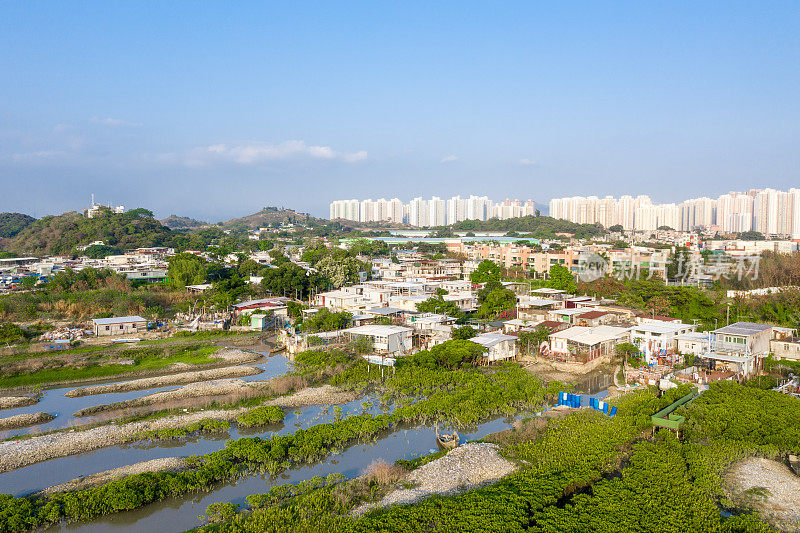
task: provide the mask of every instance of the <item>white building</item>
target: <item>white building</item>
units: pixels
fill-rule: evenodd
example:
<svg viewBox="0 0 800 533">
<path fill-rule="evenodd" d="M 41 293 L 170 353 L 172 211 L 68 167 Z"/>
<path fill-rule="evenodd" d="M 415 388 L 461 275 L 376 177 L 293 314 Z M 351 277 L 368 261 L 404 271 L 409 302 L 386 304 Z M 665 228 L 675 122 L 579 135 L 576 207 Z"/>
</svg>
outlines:
<svg viewBox="0 0 800 533">
<path fill-rule="evenodd" d="M 369 337 L 372 342 L 374 351 L 389 353 L 404 352 L 409 352 L 412 347 L 412 337 L 413 329 L 401 326 L 389 325 L 366 325 L 357 327 L 345 329 L 344 332 L 352 335 Z"/>
<path fill-rule="evenodd" d="M 507 335 L 500 333 L 484 333 L 468 340 L 487 348 L 487 352 L 483 354 L 483 361 L 487 364 L 497 361 L 512 359 L 516 359 L 517 353 L 516 336 Z"/>
<path fill-rule="evenodd" d="M 631 342 L 637 346 L 645 357 L 647 364 L 655 361 L 658 356 L 674 356 L 678 351 L 678 337 L 695 331 L 696 326 L 691 324 L 685 324 L 678 322 L 655 322 L 643 323 L 630 328 Z"/>
</svg>

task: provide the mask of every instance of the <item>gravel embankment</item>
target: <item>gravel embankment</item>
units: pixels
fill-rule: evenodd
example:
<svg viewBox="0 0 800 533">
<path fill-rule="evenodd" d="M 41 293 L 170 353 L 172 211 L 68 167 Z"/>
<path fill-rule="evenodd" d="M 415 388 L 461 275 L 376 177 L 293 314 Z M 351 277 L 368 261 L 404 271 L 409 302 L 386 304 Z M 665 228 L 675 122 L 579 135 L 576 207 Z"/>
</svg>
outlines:
<svg viewBox="0 0 800 533">
<path fill-rule="evenodd" d="M 286 396 L 282 396 L 268 401 L 263 405 L 271 405 L 283 407 L 300 407 L 314 405 L 335 405 L 347 403 L 358 398 L 358 394 L 351 391 L 343 391 L 327 384 L 319 387 L 309 387 Z"/>
<path fill-rule="evenodd" d="M 48 422 L 54 419 L 56 417 L 48 413 L 40 412 L 38 413 L 26 414 L 22 414 L 0 419 L 0 430 L 5 430 L 16 429 Z"/>
<path fill-rule="evenodd" d="M 400 489 L 390 492 L 380 502 L 363 505 L 355 510 L 355 514 L 362 514 L 374 508 L 395 505 L 407 505 L 434 494 L 453 494 L 476 488 L 494 482 L 516 470 L 517 465 L 501 457 L 498 452 L 499 445 L 484 443 L 467 443 L 448 452 L 445 456 L 426 464 L 411 472 L 406 479 L 406 483 L 417 484 L 414 488 Z"/>
<path fill-rule="evenodd" d="M 39 402 L 39 398 L 36 396 L 11 396 L 7 397 L 0 397 L 0 410 L 18 408 L 33 405 Z"/>
<path fill-rule="evenodd" d="M 107 425 L 80 431 L 73 430 L 37 436 L 19 440 L 9 440 L 0 442 L 0 473 L 9 471 L 43 461 L 122 444 L 131 440 L 139 433 L 147 431 L 182 427 L 205 419 L 232 420 L 251 408 L 241 408 L 226 410 L 209 410 L 171 416 L 158 419 L 141 421 L 120 425 Z M 343 393 L 328 385 L 322 387 L 302 390 L 285 398 L 296 398 L 283 403 L 279 397 L 270 402 L 275 405 L 283 405 L 288 407 L 304 405 L 345 403 L 354 398 L 353 393 Z M 299 397 L 306 403 L 295 403 Z"/>
<path fill-rule="evenodd" d="M 59 492 L 66 492 L 83 490 L 98 486 L 128 476 L 148 472 L 178 471 L 186 468 L 186 463 L 185 458 L 175 457 L 150 460 L 85 476 L 57 485 L 45 489 L 34 494 L 34 496 L 45 496 Z"/>
<path fill-rule="evenodd" d="M 748 458 L 736 464 L 729 472 L 727 476 L 729 496 L 732 500 L 757 509 L 761 515 L 779 529 L 785 531 L 800 531 L 800 477 L 796 475 L 783 463 L 763 458 Z"/>
<path fill-rule="evenodd" d="M 74 389 L 64 395 L 72 398 L 99 394 L 129 392 L 173 385 L 181 385 L 228 378 L 237 378 L 259 374 L 264 370 L 251 366 L 236 366 L 182 373 L 156 377 L 146 378 L 117 383 Z"/>
<path fill-rule="evenodd" d="M 238 379 L 224 379 L 213 381 L 194 383 L 183 386 L 175 390 L 160 392 L 129 400 L 85 408 L 74 413 L 74 417 L 84 417 L 107 411 L 114 411 L 145 406 L 151 406 L 195 398 L 211 400 L 213 397 L 237 395 L 246 398 L 270 392 L 269 382 L 249 382 Z"/>
</svg>

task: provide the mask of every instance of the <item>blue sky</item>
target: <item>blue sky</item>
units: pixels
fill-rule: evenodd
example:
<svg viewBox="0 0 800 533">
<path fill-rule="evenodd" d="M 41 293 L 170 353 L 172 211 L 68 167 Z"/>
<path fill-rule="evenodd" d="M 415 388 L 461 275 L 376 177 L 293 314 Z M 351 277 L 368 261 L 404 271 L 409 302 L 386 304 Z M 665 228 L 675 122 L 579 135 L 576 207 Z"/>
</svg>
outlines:
<svg viewBox="0 0 800 533">
<path fill-rule="evenodd" d="M 658 202 L 760 187 L 787 188 L 800 185 L 800 4 L 796 2 L 485 2 L 278 2 L 0 2 L 0 184 L 0 210 L 41 215 L 84 207 L 93 192 L 98 200 L 216 221 L 251 213 L 266 205 L 286 206 L 324 216 L 331 199 L 480 194 L 545 200 L 566 195 L 649 194 Z"/>
</svg>

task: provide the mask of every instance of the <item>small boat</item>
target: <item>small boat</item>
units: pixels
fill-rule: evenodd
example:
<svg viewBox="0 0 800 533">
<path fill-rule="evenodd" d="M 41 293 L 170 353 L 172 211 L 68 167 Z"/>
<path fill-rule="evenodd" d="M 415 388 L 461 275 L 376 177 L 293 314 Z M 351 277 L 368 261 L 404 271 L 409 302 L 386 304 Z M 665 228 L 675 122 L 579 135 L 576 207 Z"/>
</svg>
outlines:
<svg viewBox="0 0 800 533">
<path fill-rule="evenodd" d="M 438 424 L 435 424 L 435 433 L 436 439 L 438 446 L 442 449 L 449 450 L 454 448 L 459 445 L 459 437 L 458 433 L 454 430 L 452 434 L 440 434 L 438 430 Z"/>
</svg>

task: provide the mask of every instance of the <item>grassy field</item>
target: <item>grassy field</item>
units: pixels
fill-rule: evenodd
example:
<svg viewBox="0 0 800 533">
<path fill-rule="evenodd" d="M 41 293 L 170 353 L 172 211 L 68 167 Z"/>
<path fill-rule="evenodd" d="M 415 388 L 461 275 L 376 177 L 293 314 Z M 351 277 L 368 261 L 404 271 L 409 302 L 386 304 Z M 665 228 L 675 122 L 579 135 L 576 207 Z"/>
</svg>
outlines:
<svg viewBox="0 0 800 533">
<path fill-rule="evenodd" d="M 104 357 L 95 357 L 82 367 L 66 366 L 59 368 L 48 368 L 26 373 L 22 372 L 0 377 L 0 388 L 43 385 L 47 384 L 77 380 L 100 379 L 144 371 L 155 371 L 164 369 L 176 363 L 184 363 L 192 365 L 207 365 L 220 361 L 212 355 L 221 348 L 213 345 L 192 345 L 184 347 L 177 351 L 165 349 L 161 350 L 151 347 L 126 349 L 112 352 L 114 356 L 120 356 L 133 360 L 134 364 L 102 364 Z"/>
</svg>

